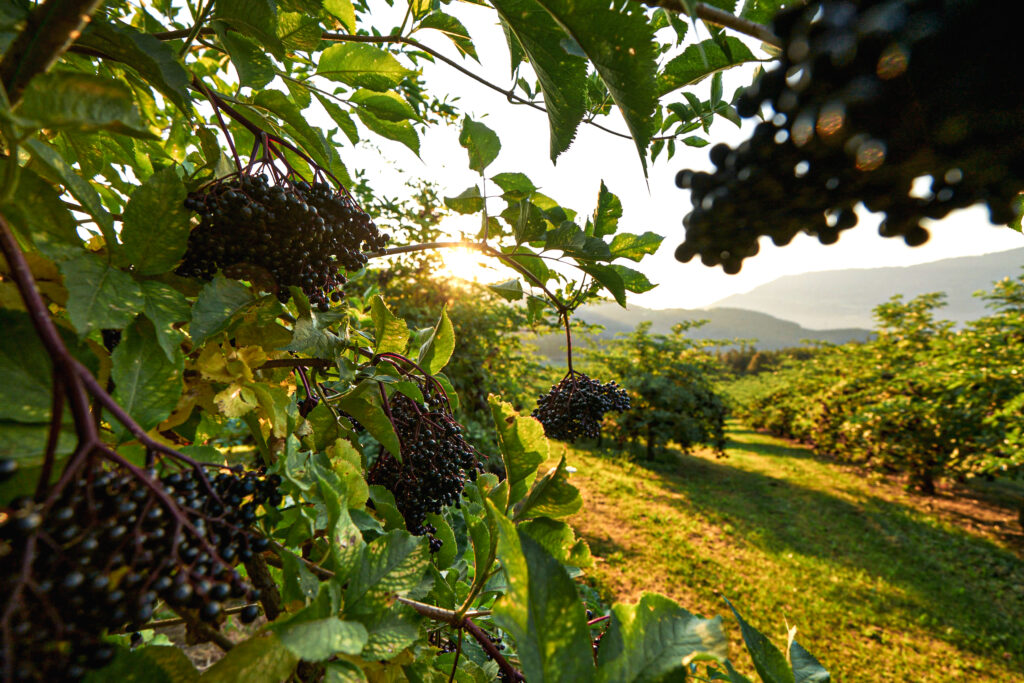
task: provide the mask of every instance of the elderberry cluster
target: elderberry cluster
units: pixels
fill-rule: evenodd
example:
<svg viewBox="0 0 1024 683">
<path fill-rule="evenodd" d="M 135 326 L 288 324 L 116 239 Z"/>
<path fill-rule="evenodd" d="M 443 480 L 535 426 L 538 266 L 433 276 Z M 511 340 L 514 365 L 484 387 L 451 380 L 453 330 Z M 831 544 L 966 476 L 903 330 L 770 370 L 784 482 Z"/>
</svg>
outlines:
<svg viewBox="0 0 1024 683">
<path fill-rule="evenodd" d="M 611 411 L 623 412 L 630 409 L 630 397 L 615 381 L 603 384 L 573 369 L 546 394 L 538 398 L 538 405 L 531 415 L 543 424 L 546 435 L 550 438 L 572 442 L 579 438 L 596 438 L 600 432 L 600 426 L 605 414 Z"/>
<path fill-rule="evenodd" d="M 685 217 L 686 239 L 676 250 L 676 259 L 686 262 L 698 254 L 705 265 L 721 265 L 727 273 L 739 272 L 743 259 L 758 253 L 758 237 L 768 235 L 776 245 L 786 245 L 801 231 L 817 236 L 822 244 L 836 243 L 840 232 L 858 223 L 853 208 L 861 201 L 868 210 L 886 214 L 878 232 L 885 237 L 901 236 L 910 247 L 923 244 L 930 236 L 922 220 L 942 218 L 954 210 L 985 202 L 992 224 L 1006 224 L 1014 219 L 1013 199 L 1024 187 L 1024 92 L 1009 65 L 1020 61 L 1014 22 L 1006 21 L 1004 5 L 978 0 L 818 0 L 780 12 L 772 26 L 784 43 L 780 63 L 737 97 L 736 110 L 743 118 L 766 112 L 767 120 L 757 125 L 751 137 L 734 149 L 722 143 L 709 150 L 714 173 L 680 171 L 676 184 L 691 191 L 692 209 Z"/>
<path fill-rule="evenodd" d="M 201 223 L 190 234 L 186 253 L 177 273 L 209 280 L 219 269 L 255 280 L 268 277 L 282 302 L 288 300 L 288 286 L 300 287 L 312 303 L 323 309 L 341 297 L 337 289 L 345 282 L 344 271 L 358 270 L 367 263 L 364 251 L 383 249 L 390 237 L 381 234 L 370 218 L 347 195 L 335 192 L 327 183 L 284 180 L 274 185 L 263 175 L 240 174 L 213 183 L 199 192 L 191 193 L 185 201 L 186 208 L 199 214 Z"/>
<path fill-rule="evenodd" d="M 475 480 L 482 467 L 475 449 L 464 439 L 462 427 L 454 419 L 446 400 L 437 391 L 433 391 L 424 383 L 420 387 L 427 401 L 419 403 L 403 394 L 395 393 L 390 400 L 390 411 L 393 424 L 401 445 L 401 462 L 384 450 L 368 472 L 367 483 L 382 485 L 394 494 L 397 506 L 404 518 L 408 529 L 414 535 L 430 535 L 430 550 L 437 553 L 443 542 L 433 536 L 437 529 L 425 522 L 426 514 L 439 513 L 446 506 L 459 503 L 466 479 Z"/>
<path fill-rule="evenodd" d="M 152 618 L 159 603 L 215 624 L 222 615 L 224 601 L 234 598 L 254 602 L 261 596 L 232 566 L 266 549 L 270 542 L 247 528 L 256 520 L 258 507 L 280 505 L 279 476 L 237 471 L 221 472 L 208 484 L 192 473 L 176 472 L 160 477 L 152 469 L 146 472 L 147 481 L 124 469 L 109 470 L 94 462 L 51 503 L 40 503 L 28 498 L 18 499 L 0 513 L 0 587 L 7 635 L 2 643 L 4 654 L 18 653 L 11 663 L 13 681 L 80 680 L 88 670 L 106 665 L 116 652 L 100 639 L 105 631 L 136 630 Z M 258 606 L 248 605 L 239 616 L 246 624 L 259 616 Z"/>
</svg>

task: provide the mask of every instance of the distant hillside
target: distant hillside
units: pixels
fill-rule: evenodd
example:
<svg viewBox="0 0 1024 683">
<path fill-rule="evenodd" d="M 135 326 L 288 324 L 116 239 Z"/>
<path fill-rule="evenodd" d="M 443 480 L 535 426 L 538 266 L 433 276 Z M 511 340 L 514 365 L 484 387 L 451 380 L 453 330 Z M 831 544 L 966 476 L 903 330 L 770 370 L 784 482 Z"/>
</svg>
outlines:
<svg viewBox="0 0 1024 683">
<path fill-rule="evenodd" d="M 898 293 L 909 299 L 919 294 L 940 291 L 947 292 L 947 306 L 940 311 L 941 317 L 962 323 L 985 315 L 984 303 L 971 295 L 976 291 L 990 289 L 992 283 L 1007 276 L 1016 277 L 1024 264 L 1024 248 L 983 255 L 942 260 L 914 266 L 839 270 L 808 273 L 783 277 L 754 289 L 748 293 L 729 296 L 714 303 L 710 308 L 739 308 L 757 311 L 813 328 L 873 327 L 871 312 L 874 307 Z"/>
<path fill-rule="evenodd" d="M 690 332 L 692 337 L 702 339 L 756 339 L 755 346 L 760 349 L 770 350 L 801 345 L 803 340 L 823 341 L 840 344 L 849 341 L 862 341 L 868 338 L 870 331 L 866 329 L 848 329 L 814 330 L 758 312 L 733 308 L 699 309 L 674 309 L 654 310 L 633 306 L 625 310 L 612 302 L 582 306 L 574 317 L 587 323 L 603 325 L 605 329 L 592 337 L 598 339 L 610 339 L 619 333 L 632 331 L 640 322 L 651 321 L 653 333 L 668 333 L 673 325 L 686 320 L 708 320 L 708 323 Z M 564 353 L 564 335 L 547 335 L 534 341 L 543 355 L 559 363 Z"/>
</svg>

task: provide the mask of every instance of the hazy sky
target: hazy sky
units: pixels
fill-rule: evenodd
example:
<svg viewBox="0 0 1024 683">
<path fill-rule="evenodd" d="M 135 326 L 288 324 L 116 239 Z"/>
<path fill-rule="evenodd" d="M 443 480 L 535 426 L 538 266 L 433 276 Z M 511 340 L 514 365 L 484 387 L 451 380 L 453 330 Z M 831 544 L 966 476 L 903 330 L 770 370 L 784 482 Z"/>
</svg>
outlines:
<svg viewBox="0 0 1024 683">
<path fill-rule="evenodd" d="M 677 155 L 666 163 L 663 157 L 650 166 L 646 182 L 633 142 L 603 132 L 591 126 L 581 126 L 574 144 L 553 165 L 550 160 L 547 115 L 529 108 L 510 104 L 502 95 L 483 87 L 444 64 L 423 63 L 424 76 L 431 93 L 460 98 L 459 107 L 498 132 L 504 146 L 496 161 L 487 169 L 489 176 L 506 171 L 525 172 L 546 195 L 584 215 L 593 211 L 601 179 L 622 201 L 625 212 L 619 228 L 631 232 L 654 231 L 667 237 L 660 250 L 637 267 L 659 286 L 644 295 L 632 295 L 630 301 L 649 308 L 701 307 L 734 293 L 745 291 L 784 275 L 816 270 L 908 265 L 941 259 L 1024 247 L 1024 237 L 1008 228 L 990 226 L 985 209 L 977 207 L 953 215 L 933 227 L 931 240 L 924 246 L 911 249 L 899 239 L 884 239 L 877 235 L 878 217 L 867 214 L 833 246 L 821 246 L 815 238 L 801 235 L 785 248 L 777 248 L 764 238 L 758 255 L 745 261 L 740 275 L 725 275 L 720 269 L 704 267 L 697 258 L 685 265 L 674 260 L 673 251 L 683 238 L 682 218 L 689 208 L 688 193 L 676 188 L 673 178 L 681 168 L 711 169 L 706 149 L 694 149 L 679 145 Z M 382 140 L 379 147 L 394 163 L 382 166 L 379 152 L 347 148 L 341 151 L 349 166 L 366 168 L 374 186 L 392 195 L 400 193 L 404 175 L 438 181 L 447 196 L 456 195 L 480 178 L 467 168 L 467 156 L 458 143 L 458 126 L 432 128 L 421 141 L 421 160 L 400 144 Z M 493 11 L 466 3 L 453 3 L 445 9 L 461 18 L 474 40 L 483 65 L 460 58 L 448 40 L 436 31 L 422 30 L 413 36 L 505 88 L 511 83 L 506 43 Z M 737 145 L 747 134 L 723 119 L 712 127 L 711 139 Z M 750 71 L 725 75 L 726 96 L 749 81 Z M 480 217 L 451 218 L 450 229 L 476 231 Z M 601 122 L 618 130 L 626 130 L 617 112 Z M 494 200 L 493 209 L 500 212 L 501 200 Z M 507 278 L 505 273 L 494 275 L 495 281 Z"/>
</svg>

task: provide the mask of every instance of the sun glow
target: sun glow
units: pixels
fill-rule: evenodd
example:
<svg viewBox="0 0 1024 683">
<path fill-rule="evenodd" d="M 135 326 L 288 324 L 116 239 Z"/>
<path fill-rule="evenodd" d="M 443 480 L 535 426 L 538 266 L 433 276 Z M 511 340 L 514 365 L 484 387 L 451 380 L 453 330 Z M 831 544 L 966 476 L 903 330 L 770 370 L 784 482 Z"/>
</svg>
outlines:
<svg viewBox="0 0 1024 683">
<path fill-rule="evenodd" d="M 498 271 L 489 263 L 490 259 L 475 249 L 457 248 L 443 250 L 442 256 L 444 267 L 442 273 L 452 277 L 472 282 L 491 283 L 500 278 Z"/>
</svg>

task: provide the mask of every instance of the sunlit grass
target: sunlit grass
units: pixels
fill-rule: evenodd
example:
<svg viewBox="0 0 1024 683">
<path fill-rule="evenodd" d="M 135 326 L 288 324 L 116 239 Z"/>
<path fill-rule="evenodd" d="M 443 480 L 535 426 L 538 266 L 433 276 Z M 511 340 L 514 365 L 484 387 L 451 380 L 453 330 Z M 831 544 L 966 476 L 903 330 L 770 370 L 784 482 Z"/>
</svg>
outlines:
<svg viewBox="0 0 1024 683">
<path fill-rule="evenodd" d="M 786 623 L 798 626 L 800 641 L 827 665 L 836 681 L 1021 681 L 1024 658 L 1024 562 L 1007 549 L 943 522 L 912 505 L 898 487 L 874 483 L 858 471 L 813 458 L 807 451 L 733 425 L 728 459 L 715 459 L 712 454 L 674 455 L 668 461 L 645 467 L 621 458 L 612 449 L 572 449 L 568 459 L 578 468 L 573 480 L 583 491 L 586 507 L 573 521 L 599 558 L 590 573 L 611 598 L 635 600 L 644 589 L 667 593 L 690 610 L 707 615 L 727 613 L 720 596 L 728 596 L 757 627 L 784 644 Z M 738 630 L 733 624 L 734 658 L 743 662 Z"/>
</svg>

